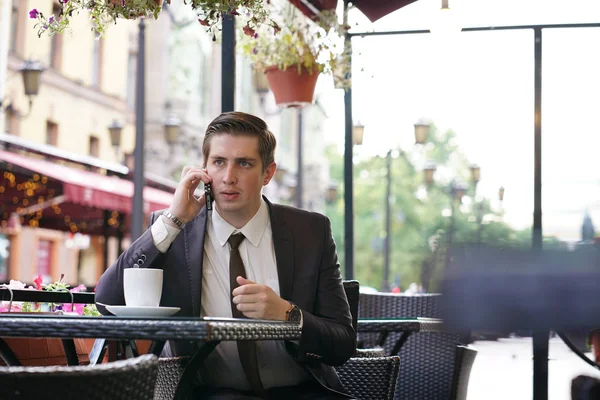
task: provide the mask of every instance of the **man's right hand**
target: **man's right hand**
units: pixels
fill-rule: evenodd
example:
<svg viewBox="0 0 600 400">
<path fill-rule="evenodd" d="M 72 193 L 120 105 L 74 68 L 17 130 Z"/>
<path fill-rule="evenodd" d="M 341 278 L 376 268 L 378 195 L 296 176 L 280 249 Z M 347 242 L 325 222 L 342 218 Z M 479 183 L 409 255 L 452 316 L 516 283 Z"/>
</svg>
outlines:
<svg viewBox="0 0 600 400">
<path fill-rule="evenodd" d="M 177 187 L 171 204 L 168 211 L 179 219 L 185 224 L 195 218 L 204 206 L 206 202 L 204 194 L 197 199 L 193 194 L 201 182 L 206 184 L 212 182 L 212 178 L 207 173 L 206 169 L 190 166 L 185 166 L 182 172 L 181 179 Z"/>
</svg>

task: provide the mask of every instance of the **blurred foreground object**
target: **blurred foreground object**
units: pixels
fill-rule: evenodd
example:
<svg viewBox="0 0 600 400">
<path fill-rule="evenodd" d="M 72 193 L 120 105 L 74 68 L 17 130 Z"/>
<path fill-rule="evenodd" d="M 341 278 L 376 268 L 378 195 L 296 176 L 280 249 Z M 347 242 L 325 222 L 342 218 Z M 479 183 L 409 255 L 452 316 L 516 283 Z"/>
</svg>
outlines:
<svg viewBox="0 0 600 400">
<path fill-rule="evenodd" d="M 594 247 L 574 252 L 554 250 L 535 251 L 531 250 L 469 246 L 451 248 L 451 260 L 445 272 L 442 282 L 442 292 L 446 296 L 442 308 L 442 316 L 449 329 L 458 331 L 483 329 L 516 331 L 521 330 L 565 330 L 577 328 L 597 328 L 600 323 L 600 252 Z"/>
</svg>

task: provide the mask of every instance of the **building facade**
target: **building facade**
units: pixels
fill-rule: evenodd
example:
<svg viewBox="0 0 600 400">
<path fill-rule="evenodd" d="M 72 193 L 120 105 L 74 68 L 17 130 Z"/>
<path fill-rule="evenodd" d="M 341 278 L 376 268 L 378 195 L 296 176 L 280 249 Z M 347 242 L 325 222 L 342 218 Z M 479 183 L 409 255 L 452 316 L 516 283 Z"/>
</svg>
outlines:
<svg viewBox="0 0 600 400">
<path fill-rule="evenodd" d="M 121 20 L 109 28 L 104 38 L 97 40 L 86 17 L 73 18 L 72 33 L 39 38 L 27 13 L 34 7 L 46 15 L 57 14 L 56 2 L 49 0 L 0 0 L 0 55 L 0 98 L 2 102 L 0 130 L 34 145 L 46 145 L 74 156 L 89 157 L 116 165 L 123 164 L 132 168 L 130 155 L 135 147 L 135 94 L 138 54 L 138 21 Z M 197 21 L 194 12 L 181 1 L 165 6 L 158 20 L 148 19 L 146 23 L 145 172 L 175 182 L 183 166 L 202 163 L 201 145 L 206 125 L 221 112 L 221 48 Z M 82 235 L 78 232 L 66 232 L 25 225 L 16 230 L 5 224 L 0 229 L 0 283 L 14 278 L 29 283 L 40 273 L 47 282 L 57 280 L 63 273 L 67 282 L 94 286 L 105 266 L 117 258 L 119 249 L 116 238 Z M 236 109 L 264 117 L 278 139 L 278 163 L 288 171 L 286 176 L 265 188 L 265 194 L 273 201 L 294 204 L 292 192 L 297 174 L 298 114 L 297 110 L 278 110 L 270 94 L 257 96 L 252 77 L 252 65 L 238 56 L 236 82 Z M 329 168 L 323 156 L 324 147 L 322 127 L 326 114 L 317 104 L 303 109 L 304 208 L 322 212 Z M 25 94 L 19 70 L 28 59 L 44 64 L 39 94 L 30 99 Z M 174 118 L 181 123 L 177 139 L 170 143 L 165 136 L 165 122 Z M 124 125 L 118 148 L 112 145 L 108 127 L 114 120 Z M 11 201 L 0 189 L 0 204 Z"/>
</svg>

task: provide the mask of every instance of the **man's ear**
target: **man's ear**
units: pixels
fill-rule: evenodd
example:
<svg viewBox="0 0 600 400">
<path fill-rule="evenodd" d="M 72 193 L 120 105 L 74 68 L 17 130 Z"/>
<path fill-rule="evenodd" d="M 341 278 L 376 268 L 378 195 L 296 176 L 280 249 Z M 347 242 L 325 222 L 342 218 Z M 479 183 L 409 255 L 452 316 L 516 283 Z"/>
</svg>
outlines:
<svg viewBox="0 0 600 400">
<path fill-rule="evenodd" d="M 264 186 L 265 186 L 270 182 L 273 177 L 275 173 L 277 168 L 277 164 L 273 161 L 266 169 L 264 174 L 263 185 Z"/>
</svg>

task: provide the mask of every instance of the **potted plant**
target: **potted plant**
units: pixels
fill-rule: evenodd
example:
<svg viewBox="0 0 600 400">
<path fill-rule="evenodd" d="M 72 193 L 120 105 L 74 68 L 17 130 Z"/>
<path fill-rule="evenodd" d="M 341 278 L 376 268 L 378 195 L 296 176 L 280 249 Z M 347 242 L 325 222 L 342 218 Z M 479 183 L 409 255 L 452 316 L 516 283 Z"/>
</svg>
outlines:
<svg viewBox="0 0 600 400">
<path fill-rule="evenodd" d="M 45 34 L 53 35 L 62 33 L 69 28 L 71 19 L 83 12 L 88 13 L 93 25 L 93 29 L 100 38 L 105 32 L 108 25 L 112 23 L 116 23 L 119 18 L 132 19 L 139 17 L 152 17 L 157 19 L 162 9 L 163 0 L 58 0 L 61 10 L 59 15 L 46 16 L 34 8 L 29 13 L 29 17 L 37 21 L 34 27 L 38 29 L 38 36 Z M 207 27 L 208 31 L 215 33 L 223 15 L 238 16 L 244 20 L 243 25 L 254 30 L 258 25 L 265 24 L 269 25 L 270 20 L 264 4 L 270 0 L 179 0 L 191 6 L 198 14 L 198 20 L 200 24 Z M 166 0 L 169 5 L 172 0 Z"/>
<path fill-rule="evenodd" d="M 344 51 L 344 35 L 347 27 L 340 24 L 334 10 L 324 10 L 315 22 L 307 18 L 295 7 L 289 4 L 280 10 L 273 5 L 269 6 L 270 14 L 274 24 L 270 26 L 260 26 L 256 29 L 243 28 L 243 35 L 238 35 L 238 45 L 241 52 L 249 58 L 257 70 L 265 73 L 278 105 L 286 107 L 301 106 L 312 102 L 315 86 L 320 73 L 333 73 L 349 65 L 349 56 Z M 349 74 L 342 73 L 342 87 L 349 85 Z"/>
<path fill-rule="evenodd" d="M 66 365 L 66 360 L 61 339 L 55 338 L 3 338 L 23 365 Z M 89 316 L 101 316 L 94 304 L 73 304 L 69 304 L 14 302 L 0 302 L 0 312 L 6 313 L 17 312 L 72 313 Z M 43 284 L 40 275 L 34 281 L 35 287 L 27 286 L 23 283 L 12 279 L 7 286 L 11 289 L 19 289 L 80 292 L 86 289 L 83 284 L 69 290 L 70 286 L 63 281 L 64 275 L 61 275 L 61 280 L 47 285 Z M 93 345 L 94 339 L 74 339 L 75 344 L 80 363 L 85 364 L 89 362 L 89 353 Z"/>
</svg>

